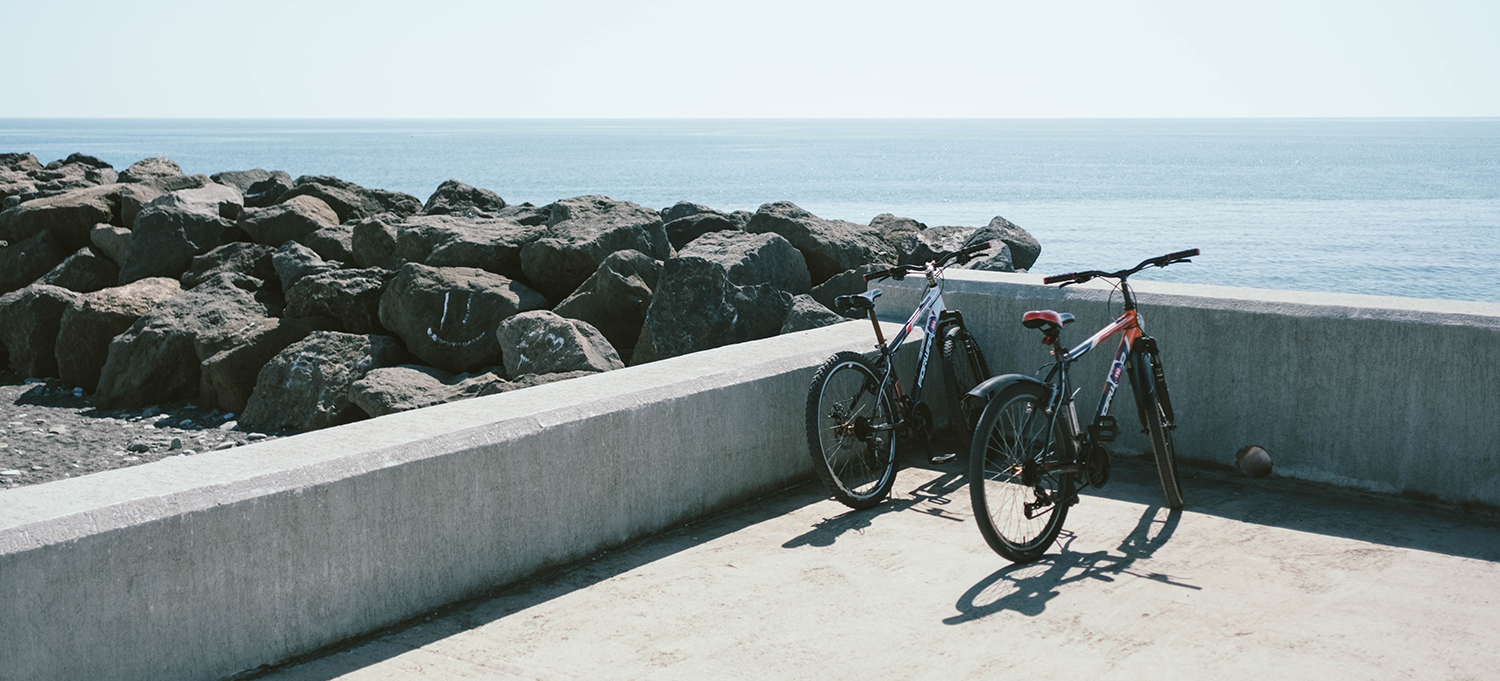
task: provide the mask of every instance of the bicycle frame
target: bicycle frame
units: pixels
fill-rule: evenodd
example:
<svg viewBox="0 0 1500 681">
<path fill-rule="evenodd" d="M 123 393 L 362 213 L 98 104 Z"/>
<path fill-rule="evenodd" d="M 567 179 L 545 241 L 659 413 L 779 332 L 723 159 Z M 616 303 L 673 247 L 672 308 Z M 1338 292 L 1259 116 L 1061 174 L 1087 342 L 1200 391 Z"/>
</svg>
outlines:
<svg viewBox="0 0 1500 681">
<path fill-rule="evenodd" d="M 937 336 L 940 323 L 948 311 L 942 299 L 942 287 L 930 285 L 935 281 L 933 272 L 929 272 L 929 286 L 920 302 L 901 330 L 887 344 L 880 326 L 872 308 L 870 315 L 877 339 L 877 345 L 881 353 L 880 362 L 884 364 L 886 374 L 880 389 L 885 390 L 888 384 L 894 389 L 902 416 L 899 428 L 910 416 L 910 412 L 919 402 L 932 347 Z M 894 368 L 894 358 L 912 331 L 921 322 L 924 333 L 919 350 L 917 374 L 909 400 L 905 395 Z"/>
</svg>

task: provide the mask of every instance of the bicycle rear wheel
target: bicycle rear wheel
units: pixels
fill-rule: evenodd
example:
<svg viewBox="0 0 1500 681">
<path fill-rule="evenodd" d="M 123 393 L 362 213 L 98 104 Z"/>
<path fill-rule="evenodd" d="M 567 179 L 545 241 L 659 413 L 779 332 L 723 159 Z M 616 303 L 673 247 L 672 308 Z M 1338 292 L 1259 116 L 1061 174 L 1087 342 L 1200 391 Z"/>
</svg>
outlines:
<svg viewBox="0 0 1500 681">
<path fill-rule="evenodd" d="M 840 352 L 831 357 L 818 369 L 810 386 L 806 408 L 809 448 L 819 479 L 835 499 L 852 508 L 863 509 L 875 506 L 891 491 L 895 476 L 897 414 L 887 392 L 881 389 L 882 373 L 861 355 L 851 352 Z"/>
<path fill-rule="evenodd" d="M 954 323 L 943 333 L 942 354 L 949 399 L 949 414 L 950 428 L 962 440 L 971 438 L 982 406 L 977 400 L 965 400 L 968 391 L 990 375 L 987 365 L 977 343 L 964 327 Z"/>
<path fill-rule="evenodd" d="M 981 532 L 991 549 L 1015 563 L 1031 562 L 1042 556 L 1059 534 L 1073 498 L 1075 482 L 1073 473 L 1057 471 L 1065 455 L 1061 444 L 1066 435 L 1049 436 L 1054 421 L 1045 412 L 1048 399 L 1047 389 L 1038 385 L 1024 383 L 1008 386 L 989 402 L 981 416 L 971 445 L 969 482 L 972 509 Z"/>
<path fill-rule="evenodd" d="M 1152 439 L 1153 453 L 1158 473 L 1168 508 L 1180 509 L 1184 502 L 1170 424 L 1166 416 L 1165 404 L 1170 404 L 1159 358 L 1153 354 L 1141 354 L 1140 359 L 1148 363 L 1143 374 L 1152 384 L 1144 410 L 1148 430 Z"/>
</svg>

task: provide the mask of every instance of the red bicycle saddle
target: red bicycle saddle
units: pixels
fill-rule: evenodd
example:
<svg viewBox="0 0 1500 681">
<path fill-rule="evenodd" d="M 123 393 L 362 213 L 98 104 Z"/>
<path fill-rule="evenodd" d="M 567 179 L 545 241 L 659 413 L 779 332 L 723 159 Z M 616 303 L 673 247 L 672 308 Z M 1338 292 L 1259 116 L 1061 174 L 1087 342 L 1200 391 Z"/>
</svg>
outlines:
<svg viewBox="0 0 1500 681">
<path fill-rule="evenodd" d="M 1059 329 L 1063 326 L 1074 321 L 1074 316 L 1069 313 L 1061 313 L 1050 310 L 1028 311 L 1023 316 L 1023 326 L 1034 329 L 1042 329 L 1049 326 Z"/>
</svg>

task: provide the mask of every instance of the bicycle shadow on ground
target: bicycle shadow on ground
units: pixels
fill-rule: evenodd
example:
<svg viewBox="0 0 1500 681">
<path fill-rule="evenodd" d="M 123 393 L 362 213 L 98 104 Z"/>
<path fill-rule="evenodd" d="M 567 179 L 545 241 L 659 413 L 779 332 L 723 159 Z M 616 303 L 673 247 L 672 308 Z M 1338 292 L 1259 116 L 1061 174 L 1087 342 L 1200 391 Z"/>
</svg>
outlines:
<svg viewBox="0 0 1500 681">
<path fill-rule="evenodd" d="M 833 545 L 840 536 L 850 532 L 862 533 L 866 528 L 873 526 L 877 518 L 893 513 L 913 511 L 956 522 L 966 522 L 969 517 L 948 510 L 955 500 L 954 495 L 966 490 L 967 477 L 954 462 L 928 469 L 939 470 L 941 475 L 899 496 L 894 495 L 873 508 L 862 510 L 849 510 L 838 515 L 826 518 L 814 525 L 812 529 L 783 543 L 782 548 L 796 548 L 804 546 L 826 547 Z M 915 462 L 898 470 L 897 475 L 906 468 L 929 467 L 924 458 L 919 465 Z M 963 512 L 967 511 L 967 506 L 961 506 Z"/>
<path fill-rule="evenodd" d="M 942 620 L 945 624 L 957 625 L 1006 611 L 1034 617 L 1045 611 L 1048 602 L 1062 594 L 1061 586 L 1089 579 L 1111 582 L 1123 577 L 1152 580 L 1168 585 L 1196 590 L 1201 588 L 1175 580 L 1168 575 L 1131 569 L 1136 562 L 1150 557 L 1169 541 L 1181 520 L 1182 512 L 1153 505 L 1145 509 L 1136 527 L 1121 543 L 1115 552 L 1105 551 L 1075 553 L 1068 550 L 1076 535 L 1064 529 L 1055 545 L 1061 549 L 1058 553 L 1045 556 L 1035 563 L 1007 566 L 982 579 L 961 596 L 955 606 L 959 614 Z"/>
</svg>

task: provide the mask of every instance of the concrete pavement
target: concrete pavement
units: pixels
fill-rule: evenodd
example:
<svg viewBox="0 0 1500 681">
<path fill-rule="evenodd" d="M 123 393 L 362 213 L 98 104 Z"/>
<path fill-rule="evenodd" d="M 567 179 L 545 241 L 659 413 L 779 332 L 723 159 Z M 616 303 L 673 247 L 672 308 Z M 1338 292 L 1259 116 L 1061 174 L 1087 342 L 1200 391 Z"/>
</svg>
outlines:
<svg viewBox="0 0 1500 681">
<path fill-rule="evenodd" d="M 1186 510 L 1166 512 L 1149 462 L 1117 459 L 1114 478 L 1104 490 L 1091 490 L 1069 516 L 1060 543 L 1039 563 L 1014 567 L 987 548 L 972 519 L 960 462 L 935 468 L 913 459 L 899 475 L 893 499 L 870 511 L 848 512 L 810 483 L 508 588 L 489 598 L 453 606 L 379 635 L 260 675 L 276 680 L 353 679 L 981 679 L 1082 677 L 1112 679 L 1493 679 L 1500 675 L 1500 518 L 1488 510 L 1465 512 L 1400 498 L 1348 492 L 1290 480 L 1253 481 L 1220 471 L 1185 470 Z"/>
</svg>

